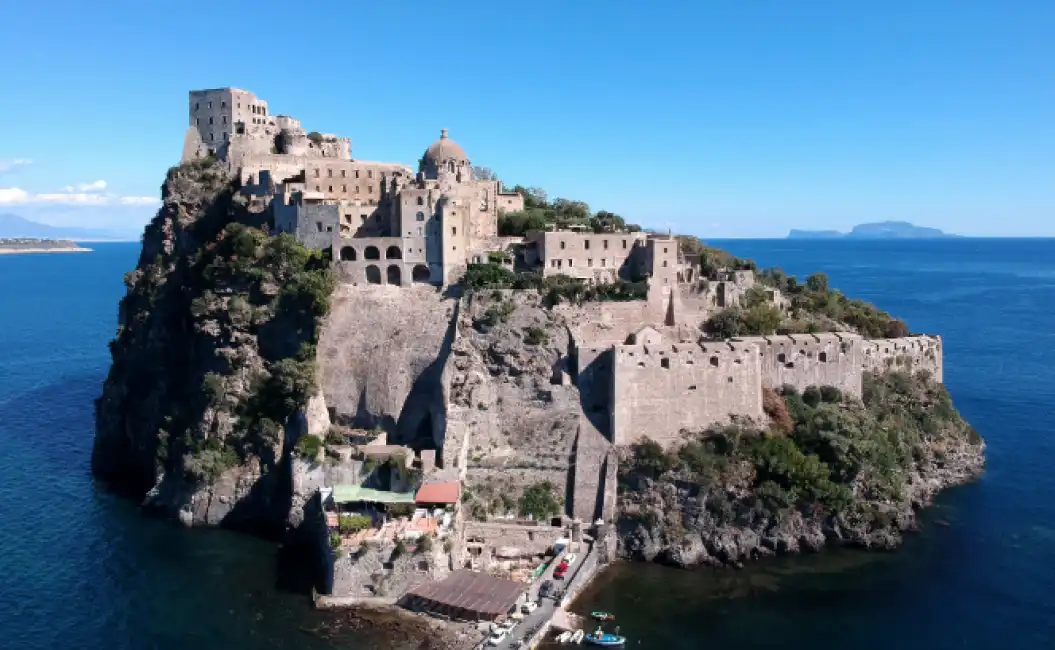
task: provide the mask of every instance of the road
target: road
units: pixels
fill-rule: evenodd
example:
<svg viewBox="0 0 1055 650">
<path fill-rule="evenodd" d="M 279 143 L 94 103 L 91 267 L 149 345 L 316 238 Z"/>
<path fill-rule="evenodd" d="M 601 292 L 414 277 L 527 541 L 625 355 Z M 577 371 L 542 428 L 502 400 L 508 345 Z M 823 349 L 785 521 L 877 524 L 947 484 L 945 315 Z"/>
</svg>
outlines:
<svg viewBox="0 0 1055 650">
<path fill-rule="evenodd" d="M 503 643 L 495 647 L 499 650 L 515 649 L 523 639 L 531 634 L 542 624 L 549 620 L 563 595 L 566 585 L 576 576 L 583 565 L 583 554 L 579 553 L 576 562 L 571 565 L 564 578 L 560 580 L 553 579 L 553 572 L 563 558 L 564 554 L 553 560 L 542 575 L 534 581 L 529 590 L 529 599 L 538 600 L 540 606 L 531 614 L 525 616 Z M 537 599 L 538 588 L 547 580 L 553 580 L 554 584 L 554 590 L 548 598 Z"/>
</svg>

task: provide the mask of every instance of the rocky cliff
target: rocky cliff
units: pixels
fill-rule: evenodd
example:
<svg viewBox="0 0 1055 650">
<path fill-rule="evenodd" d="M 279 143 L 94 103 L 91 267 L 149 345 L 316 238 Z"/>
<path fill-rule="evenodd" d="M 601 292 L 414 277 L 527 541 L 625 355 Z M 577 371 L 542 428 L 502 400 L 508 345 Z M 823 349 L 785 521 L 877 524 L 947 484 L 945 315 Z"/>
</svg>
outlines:
<svg viewBox="0 0 1055 650">
<path fill-rule="evenodd" d="M 846 398 L 833 390 L 767 392 L 766 407 L 773 421 L 764 429 L 748 424 L 713 429 L 687 437 L 681 448 L 668 452 L 645 442 L 624 451 L 625 461 L 621 469 L 618 526 L 621 550 L 626 557 L 683 565 L 738 565 L 758 557 L 818 549 L 833 544 L 886 549 L 899 545 L 903 532 L 915 529 L 917 509 L 930 503 L 939 490 L 971 480 L 983 470 L 984 442 L 954 409 L 946 389 L 922 374 L 891 373 L 866 376 L 863 401 Z"/>
<path fill-rule="evenodd" d="M 144 503 L 188 524 L 221 524 L 278 530 L 290 516 L 293 500 L 292 461 L 294 443 L 310 428 L 325 428 L 325 406 L 308 407 L 316 394 L 315 350 L 320 320 L 327 312 L 333 282 L 326 259 L 301 247 L 290 236 L 268 237 L 264 213 L 250 208 L 236 192 L 233 180 L 217 165 L 204 161 L 171 169 L 162 188 L 163 206 L 144 232 L 142 252 L 136 269 L 126 275 L 127 294 L 120 302 L 118 332 L 111 344 L 113 363 L 96 406 L 97 431 L 92 456 L 93 471 L 123 491 L 144 499 Z"/>
</svg>

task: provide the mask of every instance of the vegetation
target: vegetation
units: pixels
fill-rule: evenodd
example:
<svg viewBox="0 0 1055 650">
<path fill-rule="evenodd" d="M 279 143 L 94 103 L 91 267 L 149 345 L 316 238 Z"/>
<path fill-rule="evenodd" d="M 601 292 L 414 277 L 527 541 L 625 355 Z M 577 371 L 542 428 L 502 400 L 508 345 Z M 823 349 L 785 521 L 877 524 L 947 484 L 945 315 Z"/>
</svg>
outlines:
<svg viewBox="0 0 1055 650">
<path fill-rule="evenodd" d="M 343 514 L 338 516 L 338 528 L 343 533 L 353 533 L 373 527 L 373 521 L 369 516 L 363 515 L 347 514 Z"/>
<path fill-rule="evenodd" d="M 634 445 L 621 477 L 623 490 L 634 490 L 635 476 L 696 486 L 712 515 L 722 523 L 745 522 L 756 516 L 777 517 L 784 511 L 796 509 L 808 516 L 849 513 L 879 522 L 888 503 L 905 500 L 907 484 L 913 474 L 934 463 L 959 446 L 980 444 L 981 438 L 957 413 L 945 388 L 932 380 L 927 373 L 866 374 L 863 400 L 848 399 L 833 387 L 811 388 L 800 394 L 790 387 L 764 394 L 764 407 L 774 422 L 766 431 L 740 426 L 714 427 L 693 436 L 676 450 L 668 451 L 646 439 Z"/>
<path fill-rule="evenodd" d="M 557 304 L 563 300 L 578 304 L 594 301 L 618 301 L 641 300 L 647 298 L 647 283 L 643 281 L 632 282 L 621 279 L 608 284 L 589 284 L 580 279 L 562 275 L 557 275 L 543 278 L 536 273 L 516 273 L 501 265 L 489 262 L 482 264 L 470 264 L 460 282 L 464 286 L 472 290 L 495 289 L 513 289 L 517 290 L 534 289 L 544 296 L 549 305 Z"/>
<path fill-rule="evenodd" d="M 324 447 L 322 439 L 315 435 L 307 434 L 301 437 L 296 444 L 297 452 L 302 456 L 308 459 L 314 459 L 318 457 L 319 453 Z"/>
<path fill-rule="evenodd" d="M 557 497 L 554 485 L 547 480 L 527 487 L 522 494 L 518 502 L 519 514 L 523 516 L 530 516 L 537 520 L 545 520 L 560 513 L 564 501 Z"/>
<path fill-rule="evenodd" d="M 550 338 L 547 332 L 543 328 L 536 326 L 530 326 L 524 329 L 524 340 L 525 344 L 533 346 L 542 345 L 548 343 Z"/>
<path fill-rule="evenodd" d="M 155 456 L 159 470 L 185 476 L 191 482 L 209 480 L 250 457 L 260 458 L 267 467 L 276 463 L 286 421 L 316 390 L 315 347 L 320 319 L 327 313 L 335 281 L 324 254 L 304 248 L 290 235 L 269 236 L 261 216 L 248 211 L 232 179 L 210 158 L 171 169 L 164 188 L 169 200 L 147 228 L 143 241 L 157 243 L 171 236 L 177 245 L 170 249 L 159 247 L 153 260 L 144 256 L 136 270 L 125 275 L 127 293 L 122 302 L 122 322 L 111 348 L 115 357 L 112 373 L 123 374 L 124 383 L 151 385 L 158 383 L 148 373 L 163 371 L 172 374 L 165 383 L 167 394 L 155 397 L 165 410 L 155 417 L 164 422 Z M 228 412 L 235 419 L 233 430 L 218 436 L 202 425 L 207 408 Z M 151 349 L 163 328 L 169 344 L 160 354 Z M 132 359 L 151 358 L 133 369 Z M 226 380 L 238 375 L 237 383 Z"/>
<path fill-rule="evenodd" d="M 550 201 L 545 191 L 541 189 L 517 185 L 513 189 L 524 197 L 525 207 L 523 211 L 501 214 L 498 223 L 499 234 L 503 236 L 522 236 L 531 230 L 541 231 L 553 226 L 558 228 L 581 227 L 597 233 L 618 230 L 640 231 L 640 227 L 633 224 L 626 224 L 623 218 L 616 214 L 604 210 L 592 213 L 589 206 L 583 202 L 560 198 Z"/>
</svg>

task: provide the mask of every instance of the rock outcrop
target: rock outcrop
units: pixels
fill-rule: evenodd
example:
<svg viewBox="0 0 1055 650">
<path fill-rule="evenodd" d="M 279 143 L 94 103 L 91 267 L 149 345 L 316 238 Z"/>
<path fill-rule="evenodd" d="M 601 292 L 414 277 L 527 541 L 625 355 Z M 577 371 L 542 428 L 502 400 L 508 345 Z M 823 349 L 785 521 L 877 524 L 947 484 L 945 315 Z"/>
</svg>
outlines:
<svg viewBox="0 0 1055 650">
<path fill-rule="evenodd" d="M 619 501 L 620 552 L 626 557 L 685 566 L 700 564 L 739 566 L 758 557 L 817 550 L 831 544 L 887 550 L 901 544 L 903 532 L 917 528 L 917 510 L 929 504 L 940 490 L 969 481 L 983 471 L 985 443 L 953 409 L 946 390 L 923 375 L 890 374 L 866 376 L 865 403 L 849 400 L 806 405 L 796 393 L 783 396 L 793 405 L 794 429 L 771 428 L 765 433 L 751 426 L 720 428 L 687 438 L 684 446 L 670 454 L 644 444 L 626 450 Z"/>
</svg>

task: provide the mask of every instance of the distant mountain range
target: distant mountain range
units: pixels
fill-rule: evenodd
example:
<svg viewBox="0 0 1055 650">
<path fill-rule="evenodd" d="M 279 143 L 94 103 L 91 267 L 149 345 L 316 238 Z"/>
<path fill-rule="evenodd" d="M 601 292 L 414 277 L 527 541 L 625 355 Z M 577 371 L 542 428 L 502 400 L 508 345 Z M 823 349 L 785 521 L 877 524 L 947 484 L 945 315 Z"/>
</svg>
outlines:
<svg viewBox="0 0 1055 650">
<path fill-rule="evenodd" d="M 856 225 L 848 234 L 832 230 L 821 230 L 817 231 L 792 229 L 788 235 L 788 239 L 925 239 L 958 237 L 961 235 L 949 234 L 934 228 L 916 226 L 908 222 L 900 221 L 886 221 Z"/>
<path fill-rule="evenodd" d="M 0 214 L 0 238 L 23 238 L 58 239 L 85 241 L 128 241 L 132 239 L 128 233 L 122 233 L 101 229 L 53 226 L 36 222 L 11 214 Z"/>
</svg>

